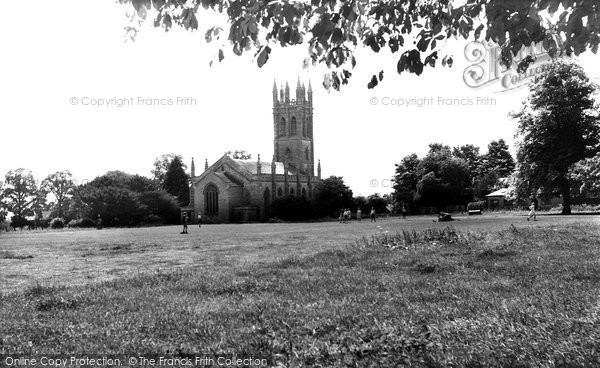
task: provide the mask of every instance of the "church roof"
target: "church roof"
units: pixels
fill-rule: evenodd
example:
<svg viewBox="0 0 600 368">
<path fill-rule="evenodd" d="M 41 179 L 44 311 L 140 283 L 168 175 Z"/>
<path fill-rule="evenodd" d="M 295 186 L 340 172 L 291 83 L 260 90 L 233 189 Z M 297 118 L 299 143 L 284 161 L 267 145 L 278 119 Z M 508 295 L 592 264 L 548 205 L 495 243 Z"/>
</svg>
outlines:
<svg viewBox="0 0 600 368">
<path fill-rule="evenodd" d="M 235 159 L 231 160 L 246 170 L 255 175 L 257 174 L 257 167 L 258 161 L 245 160 Z M 271 162 L 261 162 L 261 174 L 271 174 Z M 274 172 L 281 175 L 285 174 L 284 165 L 282 162 L 275 162 L 276 167 Z"/>
</svg>

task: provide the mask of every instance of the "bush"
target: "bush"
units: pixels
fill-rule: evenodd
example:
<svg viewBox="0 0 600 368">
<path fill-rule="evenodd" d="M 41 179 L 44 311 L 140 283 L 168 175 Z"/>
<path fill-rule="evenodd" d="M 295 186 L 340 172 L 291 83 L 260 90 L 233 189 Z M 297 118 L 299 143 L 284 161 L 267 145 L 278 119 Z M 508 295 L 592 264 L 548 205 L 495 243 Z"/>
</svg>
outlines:
<svg viewBox="0 0 600 368">
<path fill-rule="evenodd" d="M 53 229 L 60 229 L 64 228 L 65 224 L 64 219 L 60 218 L 55 218 L 50 221 L 50 227 Z"/>
<path fill-rule="evenodd" d="M 153 191 L 141 194 L 140 202 L 145 206 L 147 214 L 144 218 L 144 223 L 156 223 L 179 224 L 180 218 L 180 210 L 179 205 L 175 197 L 164 191 Z"/>
<path fill-rule="evenodd" d="M 10 224 L 11 227 L 16 228 L 22 228 L 28 225 L 28 220 L 24 217 L 14 215 L 16 216 L 12 216 Z"/>
<path fill-rule="evenodd" d="M 150 214 L 146 216 L 145 217 L 143 221 L 146 224 L 161 224 L 165 223 L 165 219 L 162 217 L 154 214 Z"/>
</svg>

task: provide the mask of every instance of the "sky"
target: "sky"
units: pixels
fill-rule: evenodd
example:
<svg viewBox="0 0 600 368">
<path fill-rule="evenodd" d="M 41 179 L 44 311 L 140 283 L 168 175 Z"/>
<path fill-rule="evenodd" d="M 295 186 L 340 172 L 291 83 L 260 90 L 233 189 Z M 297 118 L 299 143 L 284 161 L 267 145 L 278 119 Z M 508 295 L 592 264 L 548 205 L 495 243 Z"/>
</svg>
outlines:
<svg viewBox="0 0 600 368">
<path fill-rule="evenodd" d="M 221 21 L 216 15 L 200 14 L 200 32 L 176 30 L 167 33 L 146 23 L 134 42 L 126 42 L 124 9 L 114 1 L 98 0 L 33 1 L 3 3 L 4 14 L 21 14 L 4 18 L 0 25 L 0 125 L 1 142 L 0 178 L 9 170 L 23 167 L 31 170 L 38 181 L 57 170 L 69 170 L 80 183 L 112 170 L 117 170 L 149 176 L 155 158 L 166 153 L 180 153 L 188 164 L 193 156 L 200 171 L 206 158 L 211 165 L 227 150 L 242 149 L 269 162 L 273 153 L 272 84 L 289 81 L 293 95 L 298 76 L 305 83 L 312 82 L 314 93 L 314 120 L 315 158 L 321 160 L 323 176 L 341 175 L 356 195 L 391 192 L 395 163 L 413 152 L 423 157 L 432 141 L 451 145 L 474 144 L 484 152 L 490 140 L 505 139 L 513 149 L 516 124 L 507 114 L 518 109 L 527 94 L 527 87 L 507 90 L 498 80 L 480 88 L 469 87 L 462 76 L 471 63 L 465 54 L 466 41 L 451 41 L 446 46 L 454 61 L 452 68 L 427 68 L 421 76 L 396 74 L 397 55 L 361 49 L 357 52 L 358 62 L 349 85 L 343 86 L 341 92 L 325 90 L 321 85 L 325 69 L 321 67 L 302 68 L 307 46 L 280 49 L 275 47 L 267 64 L 259 69 L 250 53 L 239 58 L 226 50 L 224 62 L 209 64 L 217 56 L 218 44 L 206 44 L 202 30 Z M 577 58 L 591 78 L 600 82 L 600 56 L 589 53 Z M 375 90 L 366 88 L 371 76 L 384 70 L 384 80 Z"/>
</svg>

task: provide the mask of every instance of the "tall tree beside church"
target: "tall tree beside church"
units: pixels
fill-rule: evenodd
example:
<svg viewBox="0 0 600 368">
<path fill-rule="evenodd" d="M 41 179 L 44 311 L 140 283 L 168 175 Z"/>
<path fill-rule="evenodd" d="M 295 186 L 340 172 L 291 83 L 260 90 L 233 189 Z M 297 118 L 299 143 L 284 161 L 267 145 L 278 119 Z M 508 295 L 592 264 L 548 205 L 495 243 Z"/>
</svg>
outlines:
<svg viewBox="0 0 600 368">
<path fill-rule="evenodd" d="M 331 177 L 321 180 L 315 187 L 315 195 L 314 202 L 317 207 L 316 210 L 322 216 L 335 216 L 340 209 L 353 207 L 353 195 L 352 191 L 345 183 L 342 177 L 330 176 Z"/>
<path fill-rule="evenodd" d="M 185 171 L 182 161 L 179 157 L 174 157 L 169 166 L 166 172 L 163 187 L 164 190 L 176 197 L 180 205 L 184 206 L 188 205 L 190 200 L 189 183 L 189 178 Z"/>
<path fill-rule="evenodd" d="M 173 159 L 178 158 L 182 163 L 184 170 L 188 169 L 185 164 L 181 155 L 173 153 L 168 153 L 156 158 L 153 165 L 152 174 L 154 179 L 158 184 L 159 189 L 164 186 L 165 176 Z"/>
<path fill-rule="evenodd" d="M 568 173 L 571 166 L 580 160 L 594 156 L 600 149 L 600 120 L 594 97 L 597 87 L 586 75 L 581 67 L 569 61 L 560 60 L 550 63 L 541 75 L 532 83 L 528 97 L 519 111 L 512 116 L 519 121 L 517 135 L 519 139 L 517 158 L 521 175 L 527 188 L 531 192 L 539 188 L 546 194 L 561 194 L 563 205 L 562 214 L 571 214 L 571 186 Z"/>
</svg>

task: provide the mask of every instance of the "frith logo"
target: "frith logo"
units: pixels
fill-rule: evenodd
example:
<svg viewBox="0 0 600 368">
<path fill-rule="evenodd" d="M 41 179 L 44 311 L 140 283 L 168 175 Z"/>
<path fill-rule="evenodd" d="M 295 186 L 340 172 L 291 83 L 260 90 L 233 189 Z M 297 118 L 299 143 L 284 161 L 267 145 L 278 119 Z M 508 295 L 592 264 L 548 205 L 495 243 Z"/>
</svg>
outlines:
<svg viewBox="0 0 600 368">
<path fill-rule="evenodd" d="M 466 45 L 464 53 L 465 57 L 471 64 L 464 70 L 463 79 L 466 85 L 472 88 L 481 88 L 487 86 L 500 84 L 500 88 L 497 92 L 504 92 L 524 86 L 530 78 L 542 72 L 545 68 L 545 62 L 552 59 L 540 43 L 529 47 L 523 47 L 513 59 L 513 64 L 512 68 L 508 69 L 501 65 L 501 49 L 497 44 L 477 41 L 473 41 Z M 532 56 L 535 61 L 531 64 L 525 73 L 521 73 L 517 72 L 517 66 L 520 61 L 528 56 Z"/>
</svg>

